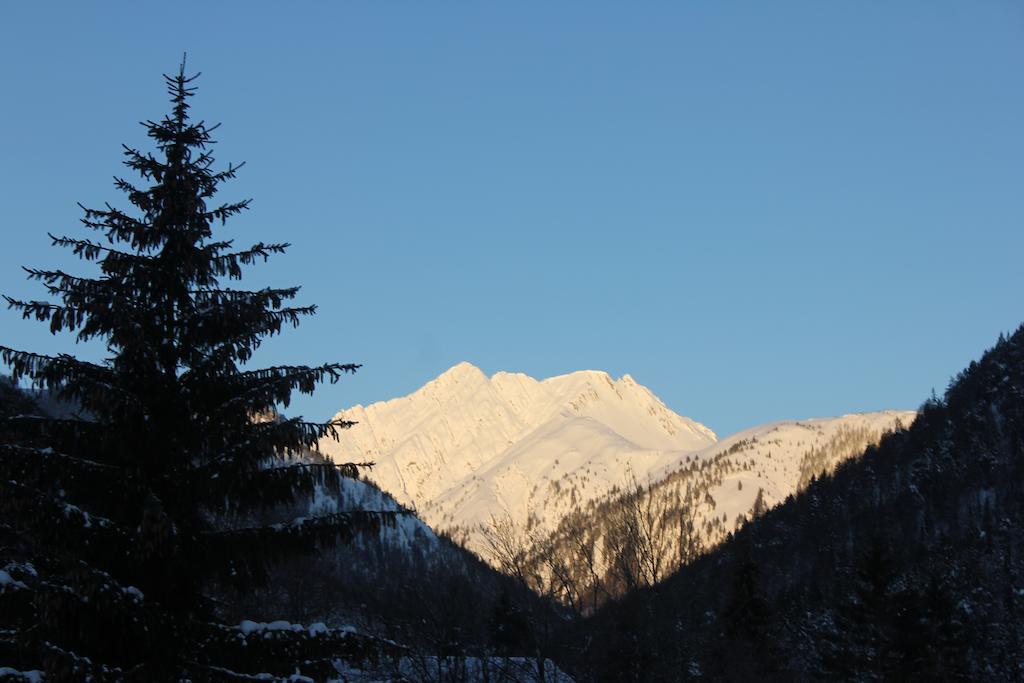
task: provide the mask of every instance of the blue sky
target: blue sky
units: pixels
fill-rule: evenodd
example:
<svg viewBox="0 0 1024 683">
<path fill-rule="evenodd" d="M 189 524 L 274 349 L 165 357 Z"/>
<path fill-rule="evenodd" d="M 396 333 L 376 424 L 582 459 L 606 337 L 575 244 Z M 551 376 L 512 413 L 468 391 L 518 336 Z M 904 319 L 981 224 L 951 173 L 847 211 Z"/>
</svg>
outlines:
<svg viewBox="0 0 1024 683">
<path fill-rule="evenodd" d="M 222 196 L 254 198 L 252 210 L 224 230 L 241 243 L 285 239 L 295 244 L 289 254 L 251 272 L 250 286 L 303 284 L 302 301 L 321 305 L 319 316 L 263 347 L 261 363 L 341 361 L 365 364 L 358 376 L 295 403 L 290 411 L 324 419 L 341 407 L 405 394 L 460 360 L 541 377 L 586 368 L 632 374 L 673 408 L 724 434 L 769 420 L 915 406 L 1024 318 L 1024 190 L 1024 10 L 1018 2 L 824 2 L 728 3 L 9 3 L 0 30 L 0 219 L 3 223 L 0 290 L 19 297 L 42 296 L 17 266 L 84 267 L 49 246 L 46 231 L 77 233 L 80 203 L 123 202 L 109 181 L 120 168 L 120 144 L 146 145 L 140 121 L 167 111 L 160 74 L 174 70 L 184 50 L 201 76 L 194 112 L 222 124 L 216 156 L 248 165 Z M 0 312 L 0 344 L 67 352 L 71 341 Z"/>
</svg>

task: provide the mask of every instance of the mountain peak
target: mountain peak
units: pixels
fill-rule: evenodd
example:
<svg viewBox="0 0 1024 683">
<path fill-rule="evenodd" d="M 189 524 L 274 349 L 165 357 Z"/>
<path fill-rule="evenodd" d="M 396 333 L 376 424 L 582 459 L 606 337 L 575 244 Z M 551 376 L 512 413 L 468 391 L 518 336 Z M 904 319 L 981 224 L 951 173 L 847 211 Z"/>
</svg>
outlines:
<svg viewBox="0 0 1024 683">
<path fill-rule="evenodd" d="M 433 380 L 429 382 L 426 386 L 442 387 L 468 383 L 471 384 L 477 384 L 488 381 L 487 377 L 478 367 L 467 361 L 462 361 L 453 366 L 442 373 Z"/>
<path fill-rule="evenodd" d="M 461 361 L 441 374 L 437 379 L 448 377 L 456 379 L 472 376 L 479 376 L 484 374 L 477 366 L 467 361 Z"/>
</svg>

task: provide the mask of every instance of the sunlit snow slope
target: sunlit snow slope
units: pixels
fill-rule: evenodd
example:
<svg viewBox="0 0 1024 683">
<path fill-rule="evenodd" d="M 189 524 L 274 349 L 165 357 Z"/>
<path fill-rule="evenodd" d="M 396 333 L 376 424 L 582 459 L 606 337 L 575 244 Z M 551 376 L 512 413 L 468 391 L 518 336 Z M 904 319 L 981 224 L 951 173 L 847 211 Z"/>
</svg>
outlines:
<svg viewBox="0 0 1024 683">
<path fill-rule="evenodd" d="M 337 461 L 372 460 L 378 463 L 369 477 L 403 504 L 414 507 L 433 528 L 455 532 L 472 550 L 482 551 L 482 538 L 477 530 L 494 516 L 509 516 L 516 522 L 540 532 L 552 531 L 566 512 L 632 481 L 660 477 L 685 453 L 701 450 L 717 442 L 715 434 L 705 426 L 671 411 L 653 394 L 627 375 L 615 380 L 602 371 L 580 371 L 539 381 L 525 375 L 500 372 L 489 378 L 470 363 L 460 363 L 409 396 L 341 411 L 337 417 L 360 423 L 342 433 L 340 442 L 325 439 L 320 448 Z"/>
<path fill-rule="evenodd" d="M 660 472 L 654 472 L 642 495 L 653 500 L 655 510 L 682 506 L 692 510 L 698 528 L 703 530 L 703 545 L 713 545 L 736 527 L 738 518 L 749 517 L 760 493 L 765 508 L 770 508 L 806 487 L 810 479 L 829 473 L 841 462 L 860 455 L 870 445 L 877 444 L 883 433 L 911 425 L 917 414 L 912 411 L 880 411 L 834 417 L 774 422 L 743 430 L 695 453 L 680 454 Z"/>
</svg>

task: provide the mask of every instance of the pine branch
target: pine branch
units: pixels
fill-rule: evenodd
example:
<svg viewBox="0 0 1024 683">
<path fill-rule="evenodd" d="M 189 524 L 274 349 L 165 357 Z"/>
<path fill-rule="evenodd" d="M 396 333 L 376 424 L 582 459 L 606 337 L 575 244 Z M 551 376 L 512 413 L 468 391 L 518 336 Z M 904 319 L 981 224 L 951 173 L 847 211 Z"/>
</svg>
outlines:
<svg viewBox="0 0 1024 683">
<path fill-rule="evenodd" d="M 248 199 L 237 202 L 225 204 L 205 213 L 204 216 L 209 222 L 220 221 L 223 226 L 229 217 L 236 215 L 249 207 L 251 203 L 251 199 Z M 212 187 L 209 194 L 213 193 Z"/>
<path fill-rule="evenodd" d="M 45 654 L 45 660 L 52 663 L 49 665 L 68 675 L 68 680 L 80 680 L 92 683 L 118 683 L 127 679 L 125 675 L 134 669 L 126 671 L 119 667 L 95 662 L 89 657 L 79 655 L 72 651 L 60 647 L 50 641 L 42 640 L 37 645 Z"/>
<path fill-rule="evenodd" d="M 81 310 L 106 311 L 116 311 L 118 316 L 123 316 L 123 311 L 128 308 L 149 308 L 151 304 L 148 299 L 150 293 L 137 285 L 107 277 L 99 278 L 84 278 L 70 275 L 60 270 L 48 271 L 29 268 L 23 268 L 28 274 L 29 279 L 41 281 L 51 295 L 61 297 L 65 306 L 69 306 Z"/>
<path fill-rule="evenodd" d="M 269 439 L 273 443 L 278 443 L 282 447 L 292 444 L 301 445 L 312 449 L 322 439 L 329 436 L 336 441 L 340 440 L 339 430 L 349 428 L 355 425 L 354 421 L 340 420 L 332 420 L 324 423 L 310 422 L 304 421 L 300 418 L 293 418 L 274 423 L 265 423 L 258 426 L 264 437 Z"/>
<path fill-rule="evenodd" d="M 117 516 L 123 499 L 125 483 L 129 476 L 122 467 L 57 451 L 50 447 L 34 447 L 17 444 L 0 444 L 0 480 L 11 482 L 59 498 L 61 502 L 73 500 L 80 506 L 85 506 L 93 514 L 112 519 Z"/>
<path fill-rule="evenodd" d="M 338 430 L 353 427 L 356 422 L 341 420 L 335 420 L 325 423 L 305 422 L 300 418 L 291 418 L 280 422 L 247 423 L 246 438 L 229 446 L 224 450 L 199 462 L 193 463 L 193 469 L 214 468 L 243 459 L 255 464 L 247 470 L 254 471 L 264 460 L 277 457 L 293 455 L 299 449 L 305 448 L 316 452 L 319 440 L 328 436 L 339 440 Z M 249 458 L 243 458 L 243 454 L 250 454 Z"/>
<path fill-rule="evenodd" d="M 146 180 L 153 180 L 158 183 L 161 183 L 167 170 L 167 165 L 160 162 L 153 157 L 152 154 L 143 154 L 137 150 L 126 145 L 122 145 L 123 149 L 123 153 L 127 158 L 123 163 L 128 167 L 137 172 Z M 148 212 L 152 207 L 149 209 L 142 209 Z M 150 193 L 142 193 L 147 195 Z"/>
<path fill-rule="evenodd" d="M 68 354 L 52 356 L 16 350 L 0 345 L 0 361 L 10 367 L 13 381 L 17 381 L 23 376 L 31 379 L 33 388 L 44 388 L 62 399 L 77 401 L 87 409 L 97 406 L 119 407 L 131 404 L 139 405 L 138 398 L 131 392 L 116 384 L 114 370 L 109 367 L 80 360 Z"/>
<path fill-rule="evenodd" d="M 99 528 L 116 530 L 121 536 L 127 536 L 126 530 L 120 525 L 108 518 L 90 513 L 71 503 L 63 502 L 57 502 L 50 494 L 30 486 L 8 480 L 0 483 L 0 488 L 7 489 L 7 495 L 3 496 L 4 502 L 13 502 L 15 492 L 34 499 L 37 503 L 50 506 L 60 511 L 65 518 L 74 520 L 82 527 L 90 529 L 95 521 Z M 8 508 L 0 503 L 0 508 L 9 514 L 15 506 Z M 45 520 L 54 521 L 54 515 L 43 515 Z"/>
<path fill-rule="evenodd" d="M 276 475 L 294 471 L 322 468 L 336 472 L 345 478 L 352 479 L 358 478 L 361 469 L 372 469 L 377 463 L 370 461 L 358 462 L 335 463 L 331 462 L 319 463 L 300 463 L 277 467 L 261 470 L 261 474 L 267 474 Z"/>
<path fill-rule="evenodd" d="M 383 526 L 393 526 L 400 512 L 389 510 L 343 512 L 309 518 L 298 518 L 288 523 L 259 526 L 215 529 L 201 532 L 200 539 L 207 552 L 206 560 L 209 567 L 219 567 L 222 578 L 226 583 L 257 584 L 265 582 L 268 560 L 312 553 L 320 549 L 350 543 L 360 534 L 377 534 Z"/>
<path fill-rule="evenodd" d="M 51 460 L 58 461 L 63 464 L 70 464 L 88 470 L 99 470 L 109 472 L 121 472 L 123 468 L 113 465 L 56 451 L 50 447 L 35 447 L 18 444 L 0 444 L 0 454 L 5 458 L 21 458 L 27 460 Z"/>
<path fill-rule="evenodd" d="M 47 285 L 55 285 L 63 289 L 67 289 L 108 292 L 113 283 L 109 278 L 86 278 L 73 276 L 61 270 L 45 270 L 23 267 L 22 268 L 28 275 L 28 279 L 42 282 Z"/>
<path fill-rule="evenodd" d="M 357 478 L 360 468 L 372 466 L 372 463 L 305 463 L 252 470 L 237 461 L 224 466 L 207 468 L 205 473 L 195 469 L 189 473 L 186 485 L 205 501 L 209 501 L 209 508 L 212 513 L 221 516 L 226 515 L 235 517 L 290 504 L 297 500 L 310 499 L 318 489 L 334 494 L 340 494 L 344 478 Z"/>
<path fill-rule="evenodd" d="M 225 240 L 204 244 L 198 248 L 199 258 L 205 261 L 211 258 L 215 258 L 219 252 L 232 246 L 235 240 Z"/>
<path fill-rule="evenodd" d="M 65 582 L 57 582 L 38 577 L 25 576 L 19 589 L 31 592 L 47 592 L 73 598 L 83 605 L 95 606 L 97 595 L 101 595 L 105 598 L 103 608 L 120 607 L 134 610 L 144 601 L 144 595 L 136 587 L 124 587 L 110 574 L 81 562 L 75 568 L 75 575 Z M 74 586 L 68 584 L 73 582 L 80 585 Z"/>
<path fill-rule="evenodd" d="M 288 536 L 299 537 L 324 534 L 326 538 L 334 534 L 350 540 L 356 531 L 376 531 L 383 525 L 393 525 L 396 517 L 411 514 L 403 511 L 389 510 L 356 510 L 334 513 L 308 518 L 298 518 L 289 523 L 283 523 L 271 525 L 207 531 L 204 535 L 220 539 L 257 537 L 268 542 L 273 538 Z"/>
<path fill-rule="evenodd" d="M 46 439 L 58 438 L 67 439 L 76 442 L 86 439 L 96 439 L 103 435 L 106 426 L 91 420 L 60 418 L 38 415 L 21 414 L 0 419 L 0 425 L 13 434 L 21 434 L 27 437 Z"/>
<path fill-rule="evenodd" d="M 229 254 L 222 254 L 210 260 L 210 270 L 220 276 L 227 276 L 231 279 L 241 279 L 242 275 L 241 266 L 254 264 L 260 257 L 265 263 L 271 254 L 278 253 L 284 253 L 290 245 L 289 243 L 265 244 L 260 242 L 246 250 Z"/>
<path fill-rule="evenodd" d="M 16 382 L 23 376 L 27 376 L 33 379 L 40 378 L 46 379 L 48 373 L 54 373 L 69 370 L 87 373 L 92 377 L 108 379 L 111 375 L 111 371 L 108 367 L 85 361 L 80 360 L 69 354 L 61 354 L 53 356 L 17 350 L 6 346 L 0 346 L 0 361 L 12 368 L 16 374 L 12 375 L 12 380 Z"/>
<path fill-rule="evenodd" d="M 224 181 L 235 178 L 238 171 L 245 166 L 245 162 L 242 162 L 236 165 L 229 163 L 227 169 L 219 172 L 211 173 L 209 176 L 209 180 L 211 184 L 211 195 L 212 193 L 212 189 Z"/>
<path fill-rule="evenodd" d="M 166 239 L 166 233 L 161 230 L 153 230 L 154 226 L 130 216 L 106 202 L 104 210 L 89 209 L 83 205 L 79 204 L 86 216 L 79 220 L 88 228 L 103 232 L 110 242 L 118 241 L 128 243 L 134 248 L 143 251 L 151 251 L 161 245 Z"/>
<path fill-rule="evenodd" d="M 139 536 L 111 518 L 96 514 L 79 506 L 59 499 L 57 491 L 46 491 L 10 480 L 2 480 L 0 484 L 0 518 L 8 524 L 15 535 L 29 541 L 32 547 L 43 548 L 84 561 L 94 566 L 112 569 L 137 558 Z"/>
<path fill-rule="evenodd" d="M 115 187 L 126 194 L 130 203 L 140 209 L 144 214 L 149 215 L 156 205 L 152 200 L 152 194 L 148 191 L 143 191 L 137 188 L 132 184 L 120 177 L 114 176 Z M 151 157 L 148 161 L 154 164 L 158 163 Z"/>
<path fill-rule="evenodd" d="M 251 356 L 252 351 L 260 345 L 262 338 L 278 334 L 286 323 L 296 328 L 301 321 L 301 317 L 314 314 L 317 306 L 284 308 L 274 311 L 268 311 L 255 303 L 231 302 L 199 312 L 189 323 L 182 340 L 182 346 L 218 364 L 227 360 L 246 362 Z"/>
<path fill-rule="evenodd" d="M 139 268 L 144 269 L 153 267 L 156 263 L 156 258 L 151 255 L 130 253 L 119 250 L 85 239 L 78 239 L 65 236 L 58 237 L 48 232 L 54 246 L 71 247 L 73 254 L 87 260 L 94 261 L 104 256 L 103 271 L 110 273 L 121 273 Z"/>
<path fill-rule="evenodd" d="M 337 474 L 344 478 L 357 479 L 361 469 L 372 469 L 377 464 L 372 461 L 337 463 L 326 461 L 324 462 L 303 462 L 271 467 L 251 468 L 245 471 L 244 475 L 253 478 L 264 476 L 273 477 L 293 472 L 300 472 L 304 470 L 321 470 L 326 473 Z M 220 471 L 212 472 L 210 470 L 219 470 L 227 460 L 223 459 L 215 459 L 203 465 L 194 467 L 190 470 L 190 474 L 200 474 L 205 478 L 221 478 Z M 278 458 L 281 456 L 272 456 Z"/>
<path fill-rule="evenodd" d="M 269 306 L 273 308 L 279 308 L 285 300 L 293 299 L 301 288 L 296 286 L 287 288 L 267 288 L 255 291 L 213 288 L 206 288 L 190 290 L 189 292 L 198 307 L 215 306 L 225 303 L 259 305 Z"/>
<path fill-rule="evenodd" d="M 280 403 L 286 407 L 290 404 L 290 394 L 296 390 L 305 394 L 312 394 L 317 385 L 328 379 L 333 384 L 340 380 L 341 376 L 346 373 L 353 374 L 361 366 L 357 364 L 343 364 L 333 363 L 315 367 L 301 366 L 277 366 L 238 374 L 238 384 L 245 389 L 221 404 L 216 410 L 220 411 L 240 405 L 246 405 L 260 409 L 272 405 Z"/>
<path fill-rule="evenodd" d="M 357 633 L 349 629 L 303 628 L 295 624 L 289 630 L 264 628 L 259 625 L 229 626 L 207 622 L 203 625 L 207 632 L 194 659 L 190 663 L 196 670 L 194 678 L 230 681 L 266 680 L 268 675 L 283 682 L 302 676 L 304 680 L 334 680 L 338 676 L 336 664 L 340 660 L 355 666 L 374 668 L 384 661 L 396 661 L 408 654 L 408 650 L 389 641 Z M 244 673 L 248 671 L 257 671 L 262 673 Z"/>
<path fill-rule="evenodd" d="M 82 290 L 51 285 L 44 285 L 50 295 L 63 298 L 64 306 L 84 310 L 102 311 L 112 313 L 114 317 L 124 318 L 126 311 L 144 309 L 149 310 L 152 304 L 141 297 L 146 293 L 139 291 L 118 291 L 114 286 L 105 291 L 98 288 L 94 291 Z M 97 324 L 104 334 L 111 331 L 112 324 L 103 325 Z M 88 321 L 98 321 L 99 317 L 94 314 L 87 317 Z M 96 334 L 87 334 L 82 338 L 87 338 Z"/>
<path fill-rule="evenodd" d="M 5 295 L 3 297 L 10 309 L 18 310 L 21 314 L 22 319 L 34 319 L 43 322 L 50 321 L 50 331 L 53 335 L 63 330 L 72 331 L 83 324 L 86 320 L 87 314 L 85 310 L 67 306 L 62 306 L 40 301 L 19 301 Z"/>
<path fill-rule="evenodd" d="M 274 366 L 239 373 L 238 377 L 242 385 L 250 381 L 269 382 L 300 375 L 310 377 L 316 382 L 322 381 L 323 377 L 328 376 L 335 382 L 344 374 L 351 374 L 360 368 L 362 364 L 349 364 L 331 363 L 318 366 L 294 366 L 290 365 Z"/>
</svg>

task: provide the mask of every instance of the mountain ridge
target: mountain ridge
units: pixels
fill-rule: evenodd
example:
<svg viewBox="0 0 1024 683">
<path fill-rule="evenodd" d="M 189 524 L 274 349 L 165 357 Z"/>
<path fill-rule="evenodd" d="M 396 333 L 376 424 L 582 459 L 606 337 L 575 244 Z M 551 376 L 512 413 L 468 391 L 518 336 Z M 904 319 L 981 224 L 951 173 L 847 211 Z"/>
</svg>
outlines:
<svg viewBox="0 0 1024 683">
<path fill-rule="evenodd" d="M 538 380 L 523 373 L 503 371 L 488 375 L 464 360 L 405 396 L 344 409 L 335 417 L 359 423 L 342 433 L 338 442 L 324 440 L 320 448 L 337 461 L 372 460 L 378 464 L 367 477 L 417 513 L 436 530 L 448 532 L 478 554 L 487 555 L 486 531 L 496 518 L 507 518 L 536 535 L 552 534 L 569 513 L 637 482 L 658 482 L 720 442 L 713 430 L 668 408 L 657 396 L 627 373 L 616 379 L 602 370 L 581 370 Z M 773 500 L 781 499 L 795 486 L 788 482 L 783 490 L 770 487 Z M 846 416 L 813 420 L 855 420 Z"/>
<path fill-rule="evenodd" d="M 372 460 L 378 464 L 368 477 L 404 504 L 417 510 L 433 527 L 441 530 L 470 529 L 470 536 L 495 513 L 512 511 L 518 522 L 525 524 L 532 515 L 551 530 L 564 510 L 550 507 L 547 495 L 537 486 L 568 477 L 594 475 L 583 496 L 594 497 L 623 482 L 625 462 L 630 460 L 641 476 L 667 459 L 669 452 L 695 450 L 718 441 L 712 429 L 674 412 L 628 374 L 614 380 L 606 371 L 583 370 L 538 380 L 518 372 L 497 372 L 489 377 L 469 362 L 461 362 L 406 396 L 342 410 L 336 417 L 360 423 L 342 433 L 339 442 L 323 441 L 320 448 L 337 460 Z M 470 542 L 470 547 L 479 552 L 482 545 Z"/>
</svg>

